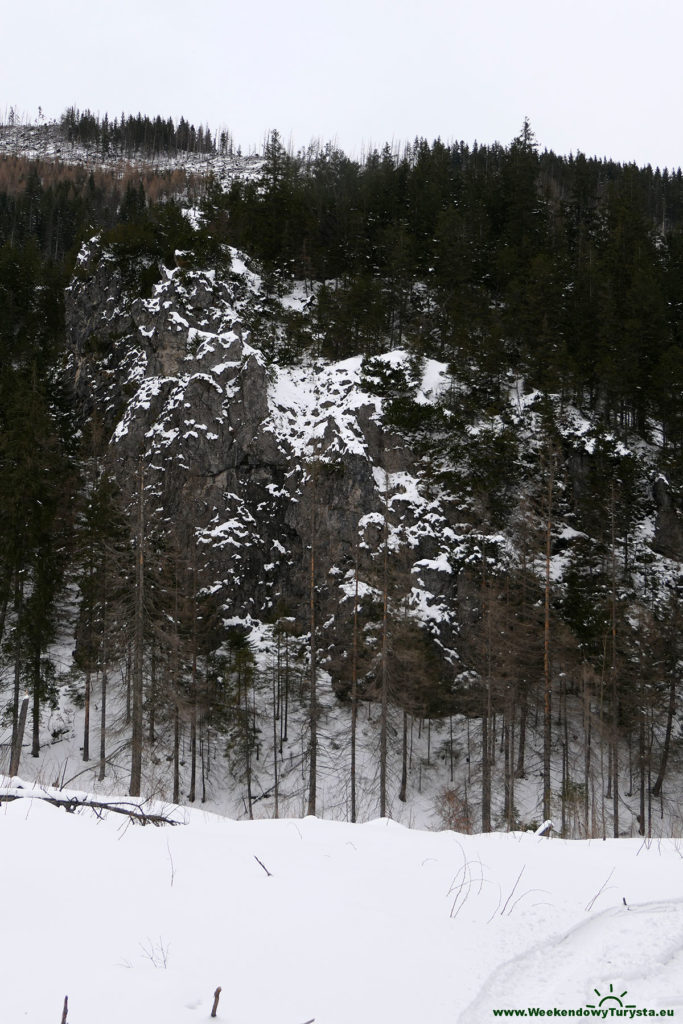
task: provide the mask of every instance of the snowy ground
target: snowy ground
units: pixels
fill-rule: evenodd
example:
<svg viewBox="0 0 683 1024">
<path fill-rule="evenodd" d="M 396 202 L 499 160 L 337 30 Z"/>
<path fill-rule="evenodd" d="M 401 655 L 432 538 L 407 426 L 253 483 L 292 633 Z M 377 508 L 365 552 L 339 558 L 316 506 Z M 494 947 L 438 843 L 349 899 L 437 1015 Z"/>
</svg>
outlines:
<svg viewBox="0 0 683 1024">
<path fill-rule="evenodd" d="M 2 899 L 0 1021 L 58 1021 L 65 994 L 69 996 L 69 1024 L 156 1021 L 177 1024 L 208 1020 L 216 986 L 222 987 L 217 1020 L 255 1024 L 447 1024 L 491 1021 L 494 1009 L 527 1008 L 601 1010 L 625 1008 L 683 1011 L 683 849 L 679 840 L 559 841 L 518 833 L 471 836 L 410 830 L 384 819 L 357 826 L 315 819 L 241 822 L 183 809 L 173 813 L 185 823 L 175 827 L 140 827 L 113 813 L 100 821 L 91 810 L 70 814 L 35 798 L 0 804 L 0 863 L 4 882 Z M 9 791 L 9 780 L 0 778 L 0 795 Z"/>
</svg>

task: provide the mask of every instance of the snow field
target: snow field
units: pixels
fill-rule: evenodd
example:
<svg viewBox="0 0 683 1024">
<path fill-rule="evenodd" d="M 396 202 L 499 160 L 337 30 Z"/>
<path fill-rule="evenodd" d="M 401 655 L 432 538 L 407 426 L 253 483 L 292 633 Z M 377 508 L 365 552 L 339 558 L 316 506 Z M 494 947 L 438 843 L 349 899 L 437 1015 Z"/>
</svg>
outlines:
<svg viewBox="0 0 683 1024">
<path fill-rule="evenodd" d="M 683 1009 L 683 872 L 681 842 L 636 840 L 568 842 L 518 833 L 470 836 L 410 830 L 385 819 L 357 825 L 313 819 L 239 822 L 195 811 L 172 809 L 185 825 L 144 828 L 112 813 L 99 820 L 91 810 L 68 814 L 38 798 L 0 804 L 0 864 L 5 882 L 2 903 L 0 1021 L 56 1020 L 68 993 L 70 1024 L 152 1021 L 181 1024 L 208 1019 L 216 985 L 223 986 L 217 1020 L 258 1024 L 349 1024 L 489 1022 L 494 1007 L 578 1007 L 596 1001 L 595 991 L 628 991 L 628 1001 L 643 1006 Z"/>
</svg>

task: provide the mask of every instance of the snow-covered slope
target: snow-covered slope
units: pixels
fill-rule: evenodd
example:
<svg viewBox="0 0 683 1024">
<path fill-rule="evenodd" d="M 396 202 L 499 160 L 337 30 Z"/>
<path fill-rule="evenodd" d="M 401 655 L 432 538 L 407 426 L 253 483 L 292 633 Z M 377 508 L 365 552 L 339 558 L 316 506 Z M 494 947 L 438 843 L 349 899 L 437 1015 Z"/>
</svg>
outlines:
<svg viewBox="0 0 683 1024">
<path fill-rule="evenodd" d="M 186 151 L 150 154 L 111 152 L 103 153 L 98 147 L 68 140 L 58 123 L 49 123 L 33 125 L 17 123 L 13 125 L 0 125 L 0 153 L 19 156 L 25 159 L 96 169 L 121 170 L 138 168 L 153 169 L 161 173 L 181 169 L 191 175 L 202 177 L 212 175 L 225 185 L 235 179 L 250 179 L 256 177 L 263 165 L 263 157 L 253 154 L 246 156 L 213 152 L 202 153 Z"/>
<path fill-rule="evenodd" d="M 0 1019 L 6 1022 L 59 1020 L 65 995 L 69 996 L 69 1022 L 95 1020 L 100 1024 L 151 1021 L 184 1024 L 208 1019 L 217 986 L 222 987 L 216 1020 L 257 1024 L 416 1024 L 489 1024 L 496 1010 L 540 1008 L 550 1017 L 556 1008 L 611 1020 L 610 1007 L 683 1014 L 683 892 L 680 843 L 673 841 L 563 842 L 520 833 L 470 836 L 409 830 L 385 819 L 357 826 L 314 819 L 237 822 L 195 812 L 164 808 L 185 825 L 142 828 L 115 814 L 67 813 L 35 798 L 0 804 L 0 862 L 5 880 L 0 935 Z M 0 778 L 0 796 L 17 791 Z M 27 797 L 40 797 L 45 791 L 22 790 Z"/>
</svg>

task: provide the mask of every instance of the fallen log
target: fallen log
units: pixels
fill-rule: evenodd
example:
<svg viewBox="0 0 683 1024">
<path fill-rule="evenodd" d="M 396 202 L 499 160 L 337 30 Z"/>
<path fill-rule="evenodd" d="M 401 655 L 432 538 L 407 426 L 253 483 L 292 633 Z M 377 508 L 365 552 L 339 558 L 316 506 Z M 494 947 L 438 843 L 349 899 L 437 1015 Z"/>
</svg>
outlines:
<svg viewBox="0 0 683 1024">
<path fill-rule="evenodd" d="M 183 823 L 163 814 L 147 812 L 141 805 L 134 802 L 95 800 L 89 798 L 69 797 L 60 797 L 28 790 L 24 791 L 14 790 L 4 792 L 0 791 L 0 805 L 4 802 L 10 802 L 21 799 L 37 799 L 45 801 L 53 806 L 65 809 L 68 813 L 72 813 L 83 808 L 88 808 L 97 813 L 110 812 L 126 816 L 130 819 L 143 825 L 151 824 L 158 827 L 165 825 L 175 826 Z"/>
</svg>

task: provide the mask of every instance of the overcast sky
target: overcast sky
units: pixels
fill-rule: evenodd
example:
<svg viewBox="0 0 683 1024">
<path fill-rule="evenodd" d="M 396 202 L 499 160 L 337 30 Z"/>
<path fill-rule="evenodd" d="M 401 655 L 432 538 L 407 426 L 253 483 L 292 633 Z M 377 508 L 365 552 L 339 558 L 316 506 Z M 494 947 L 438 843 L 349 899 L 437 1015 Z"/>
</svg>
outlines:
<svg viewBox="0 0 683 1024">
<path fill-rule="evenodd" d="M 259 147 L 265 132 L 275 127 L 296 149 L 314 139 L 333 140 L 354 156 L 370 145 L 419 137 L 509 143 L 528 115 L 541 147 L 674 168 L 683 165 L 683 0 L 420 0 L 117 0 L 32 0 L 28 3 L 0 0 L 0 30 L 3 42 L 0 66 L 0 116 L 12 105 L 24 116 L 37 117 L 39 105 L 48 116 L 58 116 L 69 104 L 112 116 L 139 112 L 228 128 L 243 149 Z"/>
</svg>

